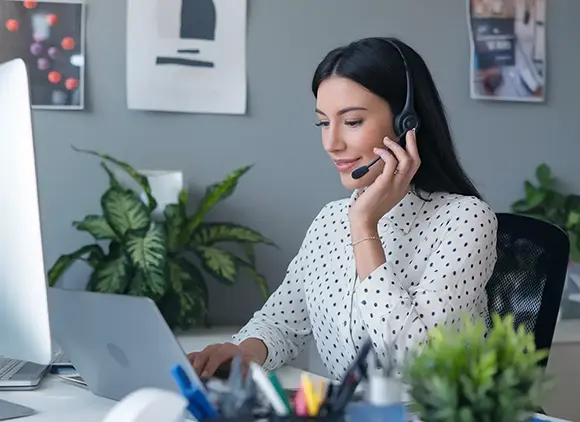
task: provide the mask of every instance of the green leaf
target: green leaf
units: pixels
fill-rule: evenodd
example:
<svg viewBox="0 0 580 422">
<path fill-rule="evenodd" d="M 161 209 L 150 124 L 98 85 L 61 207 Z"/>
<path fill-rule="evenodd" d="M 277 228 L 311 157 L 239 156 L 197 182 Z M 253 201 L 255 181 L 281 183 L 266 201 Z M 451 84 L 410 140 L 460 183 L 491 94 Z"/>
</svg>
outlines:
<svg viewBox="0 0 580 422">
<path fill-rule="evenodd" d="M 95 215 L 87 215 L 82 222 L 73 222 L 73 226 L 80 231 L 85 231 L 92 235 L 96 239 L 100 240 L 107 239 L 118 239 L 116 234 L 103 216 Z"/>
<path fill-rule="evenodd" d="M 88 287 L 89 291 L 117 294 L 124 294 L 130 280 L 133 275 L 132 270 L 128 256 L 123 252 L 121 247 L 114 247 L 106 258 L 99 262 L 91 276 Z"/>
<path fill-rule="evenodd" d="M 197 246 L 194 250 L 199 257 L 205 271 L 214 276 L 217 280 L 227 284 L 233 284 L 236 280 L 238 272 L 238 258 L 227 252 L 215 247 Z"/>
<path fill-rule="evenodd" d="M 554 180 L 553 181 L 551 170 L 547 164 L 543 163 L 537 167 L 536 172 L 536 176 L 542 187 L 547 188 L 551 188 L 553 184 Z"/>
<path fill-rule="evenodd" d="M 159 298 L 164 294 L 167 286 L 166 280 L 167 260 L 167 255 L 165 239 L 165 235 L 162 226 L 152 223 L 147 231 L 141 230 L 133 230 L 127 233 L 125 245 L 127 253 L 133 266 L 136 270 L 135 276 L 131 282 L 129 289 L 131 294 L 148 296 L 154 298 Z"/>
<path fill-rule="evenodd" d="M 258 272 L 254 265 L 247 262 L 243 260 L 238 260 L 238 262 L 241 266 L 245 267 L 249 274 L 253 279 L 258 287 L 261 295 L 264 300 L 267 300 L 270 295 L 269 287 L 266 280 L 264 276 Z"/>
<path fill-rule="evenodd" d="M 185 216 L 187 213 L 187 208 L 189 193 L 187 189 L 188 188 L 184 188 L 179 192 L 178 197 L 178 203 L 181 213 Z"/>
<path fill-rule="evenodd" d="M 184 241 L 188 242 L 191 238 L 199 225 L 203 220 L 206 214 L 218 201 L 223 200 L 230 196 L 236 189 L 238 181 L 252 166 L 246 166 L 237 169 L 232 172 L 222 181 L 212 185 L 207 188 L 205 194 L 200 203 L 197 209 L 188 223 L 186 231 L 184 233 Z"/>
<path fill-rule="evenodd" d="M 580 263 L 580 236 L 579 236 L 574 232 L 568 232 L 569 239 L 570 243 L 570 258 L 573 262 Z"/>
<path fill-rule="evenodd" d="M 187 329 L 199 322 L 207 312 L 208 292 L 206 284 L 203 275 L 200 270 L 188 261 L 182 258 L 172 258 L 168 260 L 169 268 L 169 288 L 158 304 L 160 310 L 170 327 L 174 328 L 178 327 L 183 329 Z"/>
<path fill-rule="evenodd" d="M 571 229 L 579 224 L 580 224 L 580 212 L 572 211 L 570 211 L 567 217 L 566 226 L 569 229 Z"/>
<path fill-rule="evenodd" d="M 109 184 L 111 188 L 119 189 L 123 189 L 121 185 L 116 178 L 114 174 L 107 165 L 103 162 L 101 162 L 101 166 L 109 176 Z"/>
<path fill-rule="evenodd" d="M 242 243 L 240 245 L 244 252 L 246 256 L 248 261 L 251 265 L 255 267 L 256 265 L 256 258 L 254 249 L 253 244 L 249 243 Z"/>
<path fill-rule="evenodd" d="M 540 204 L 544 201 L 546 194 L 545 190 L 540 189 L 536 189 L 531 183 L 526 181 L 525 183 L 526 193 L 526 199 L 529 206 L 532 207 L 536 206 Z"/>
<path fill-rule="evenodd" d="M 213 223 L 201 223 L 194 234 L 192 242 L 196 245 L 211 246 L 218 242 L 235 242 L 264 243 L 270 245 L 275 245 L 272 241 L 266 238 L 256 231 L 247 227 L 231 223 Z"/>
<path fill-rule="evenodd" d="M 537 205 L 531 205 L 524 199 L 516 201 L 511 207 L 513 212 L 521 214 L 526 214 L 535 209 Z"/>
<path fill-rule="evenodd" d="M 92 245 L 87 245 L 80 248 L 74 252 L 60 256 L 55 263 L 48 272 L 48 283 L 50 287 L 54 286 L 59 279 L 73 263 L 80 259 L 85 255 L 93 253 L 97 253 L 104 254 L 100 246 L 96 244 L 90 244 Z"/>
<path fill-rule="evenodd" d="M 148 181 L 147 177 L 136 171 L 133 167 L 126 163 L 116 159 L 109 155 L 90 150 L 80 149 L 73 146 L 73 148 L 75 151 L 97 156 L 103 159 L 113 163 L 122 168 L 143 190 L 148 200 L 148 205 L 150 212 L 157 208 L 157 201 L 153 198 L 151 188 Z"/>
<path fill-rule="evenodd" d="M 165 225 L 167 233 L 167 247 L 169 252 L 176 253 L 180 251 L 184 245 L 181 242 L 181 235 L 185 228 L 186 218 L 178 204 L 168 204 L 164 211 L 165 221 Z"/>
<path fill-rule="evenodd" d="M 161 273 L 152 271 L 148 272 L 138 269 L 137 269 L 134 274 L 133 278 L 129 281 L 129 286 L 126 293 L 133 296 L 142 296 L 150 298 L 155 301 L 159 300 L 163 296 L 167 289 L 167 283 L 165 270 Z"/>
<path fill-rule="evenodd" d="M 94 249 L 96 250 L 90 252 L 88 258 L 84 259 L 87 264 L 91 266 L 94 270 L 96 268 L 101 261 L 105 258 L 105 254 L 103 250 L 101 248 L 97 249 Z"/>
<path fill-rule="evenodd" d="M 102 196 L 101 203 L 105 218 L 111 227 L 121 238 L 129 231 L 146 229 L 149 225 L 151 221 L 150 214 L 147 208 L 134 192 L 127 190 L 122 190 L 111 188 Z"/>
</svg>

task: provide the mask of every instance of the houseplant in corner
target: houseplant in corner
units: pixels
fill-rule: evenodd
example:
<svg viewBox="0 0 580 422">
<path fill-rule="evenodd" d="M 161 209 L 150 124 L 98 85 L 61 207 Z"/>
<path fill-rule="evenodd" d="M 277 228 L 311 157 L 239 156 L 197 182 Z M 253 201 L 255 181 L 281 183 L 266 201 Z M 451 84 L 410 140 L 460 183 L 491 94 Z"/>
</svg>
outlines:
<svg viewBox="0 0 580 422">
<path fill-rule="evenodd" d="M 192 214 L 188 213 L 188 193 L 185 189 L 181 191 L 175 203 L 167 205 L 164 211 L 164 218 L 159 221 L 151 217 L 158 205 L 153 195 L 147 178 L 128 164 L 102 153 L 74 148 L 78 151 L 99 157 L 103 168 L 109 179 L 109 186 L 101 198 L 102 215 L 88 215 L 81 221 L 76 221 L 72 224 L 77 230 L 89 233 L 95 241 L 71 253 L 60 256 L 48 272 L 49 285 L 53 287 L 74 261 L 83 260 L 93 269 L 87 287 L 90 291 L 146 296 L 154 300 L 170 326 L 175 329 L 186 329 L 208 319 L 208 292 L 206 274 L 226 284 L 232 284 L 237 280 L 240 269 L 245 269 L 256 283 L 263 298 L 267 299 L 269 292 L 265 278 L 257 271 L 253 245 L 260 243 L 275 246 L 273 242 L 251 228 L 228 222 L 204 222 L 206 215 L 215 204 L 233 195 L 239 180 L 252 166 L 245 166 L 233 171 L 223 180 L 208 187 L 203 197 Z M 123 186 L 117 179 L 107 163 L 117 166 L 133 179 L 142 190 L 147 201 L 142 200 L 139 192 Z M 222 243 L 234 243 L 239 245 L 244 253 L 243 257 L 220 248 Z"/>
<path fill-rule="evenodd" d="M 540 363 L 547 355 L 547 351 L 535 349 L 534 335 L 526 332 L 523 325 L 515 328 L 512 314 L 502 318 L 492 314 L 493 325 L 484 339 L 487 324 L 481 319 L 474 321 L 466 317 L 460 331 L 446 326 L 430 329 L 427 343 L 412 352 L 403 369 L 403 376 L 408 386 L 411 399 L 410 410 L 423 422 L 520 422 L 529 421 L 534 413 L 540 408 L 540 401 L 551 384 Z"/>
<path fill-rule="evenodd" d="M 568 234 L 570 241 L 570 246 L 571 260 L 580 264 L 580 195 L 572 194 L 565 194 L 556 189 L 556 180 L 550 168 L 547 164 L 543 163 L 537 167 L 536 172 L 537 183 L 535 184 L 527 180 L 524 182 L 525 192 L 525 197 L 516 201 L 512 205 L 512 212 L 529 216 L 547 221 L 558 226 Z"/>
<path fill-rule="evenodd" d="M 568 234 L 570 245 L 570 264 L 568 270 L 568 278 L 564 296 L 570 295 L 578 297 L 580 289 L 580 195 L 574 194 L 567 194 L 558 189 L 558 182 L 551 169 L 547 164 L 543 163 L 536 168 L 536 174 L 537 184 L 527 180 L 524 182 L 525 196 L 512 204 L 512 212 L 544 220 L 558 226 Z M 562 301 L 563 318 L 567 318 L 568 312 L 573 318 L 579 315 L 578 299 Z"/>
</svg>

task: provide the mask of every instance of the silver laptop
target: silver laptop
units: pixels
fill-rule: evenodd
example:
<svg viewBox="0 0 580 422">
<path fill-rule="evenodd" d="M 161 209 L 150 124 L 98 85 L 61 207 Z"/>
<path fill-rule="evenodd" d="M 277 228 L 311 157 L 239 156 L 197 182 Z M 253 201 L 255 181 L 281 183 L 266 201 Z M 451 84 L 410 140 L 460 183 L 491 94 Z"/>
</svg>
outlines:
<svg viewBox="0 0 580 422">
<path fill-rule="evenodd" d="M 144 297 L 99 293 L 80 290 L 66 290 L 55 288 L 48 288 L 48 297 L 51 327 L 55 340 L 68 357 L 91 391 L 96 395 L 116 400 L 120 400 L 130 393 L 140 388 L 153 387 L 179 392 L 179 388 L 169 372 L 177 364 L 182 366 L 191 380 L 202 388 L 203 386 L 188 360 L 186 355 L 153 301 Z"/>
<path fill-rule="evenodd" d="M 42 365 L 30 362 L 14 359 L 4 357 L 0 357 L 0 390 L 29 390 L 37 388 L 50 366 Z"/>
</svg>

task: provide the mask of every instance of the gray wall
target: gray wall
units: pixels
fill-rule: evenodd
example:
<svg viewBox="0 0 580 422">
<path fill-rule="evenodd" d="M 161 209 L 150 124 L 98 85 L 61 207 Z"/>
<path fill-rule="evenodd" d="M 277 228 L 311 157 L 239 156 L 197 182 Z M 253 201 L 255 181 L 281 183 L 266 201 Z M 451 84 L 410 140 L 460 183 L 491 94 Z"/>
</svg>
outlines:
<svg viewBox="0 0 580 422">
<path fill-rule="evenodd" d="M 580 190 L 578 162 L 580 155 L 578 128 L 580 85 L 577 81 L 580 37 L 580 2 L 576 0 L 549 1 L 548 9 L 548 88 L 546 104 L 528 104 L 477 102 L 469 99 L 468 82 L 469 68 L 465 0 L 291 0 L 249 0 L 247 48 L 249 95 L 248 116 L 228 116 L 150 113 L 127 110 L 125 100 L 125 2 L 117 0 L 89 0 L 87 31 L 88 109 L 83 112 L 34 112 L 47 265 L 52 265 L 59 254 L 75 249 L 90 238 L 76 232 L 69 223 L 89 213 L 98 212 L 99 198 L 106 181 L 95 159 L 72 152 L 70 144 L 105 151 L 144 169 L 182 169 L 195 194 L 236 167 L 255 162 L 255 167 L 243 180 L 235 196 L 220 205 L 211 218 L 227 219 L 255 227 L 279 243 L 281 250 L 259 248 L 259 262 L 273 289 L 280 283 L 288 263 L 297 250 L 307 226 L 324 203 L 347 195 L 321 146 L 318 130 L 314 126 L 314 103 L 309 87 L 313 69 L 325 53 L 336 45 L 368 35 L 398 35 L 411 44 L 425 57 L 446 102 L 458 150 L 464 164 L 496 211 L 505 210 L 522 191 L 522 180 L 532 174 L 538 162 L 545 160 L 571 185 Z M 242 323 L 260 304 L 256 288 L 244 277 L 235 288 L 211 287 L 215 322 Z M 66 286 L 80 286 L 86 279 L 87 269 L 80 264 L 65 279 Z"/>
</svg>

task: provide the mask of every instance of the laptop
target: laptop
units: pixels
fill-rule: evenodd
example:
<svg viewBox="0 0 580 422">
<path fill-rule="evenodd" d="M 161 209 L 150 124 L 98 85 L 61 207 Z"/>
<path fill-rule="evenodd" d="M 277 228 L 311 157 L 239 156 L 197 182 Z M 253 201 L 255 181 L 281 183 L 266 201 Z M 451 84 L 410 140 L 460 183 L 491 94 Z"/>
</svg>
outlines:
<svg viewBox="0 0 580 422">
<path fill-rule="evenodd" d="M 0 391 L 11 390 L 32 390 L 37 388 L 49 368 L 49 366 L 0 356 Z"/>
<path fill-rule="evenodd" d="M 52 287 L 48 289 L 48 299 L 51 322 L 51 329 L 55 340 L 70 360 L 90 391 L 95 395 L 119 401 L 133 391 L 143 388 L 152 387 L 181 393 L 170 372 L 176 364 L 181 365 L 194 384 L 204 388 L 183 350 L 154 302 L 150 298 L 93 292 L 81 290 L 67 290 Z"/>
</svg>

